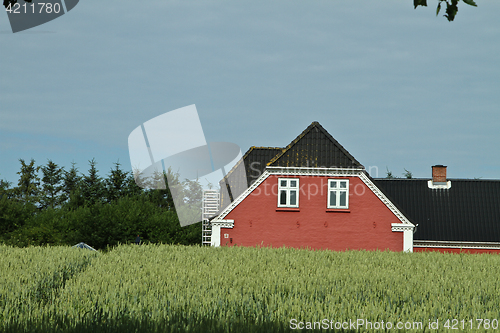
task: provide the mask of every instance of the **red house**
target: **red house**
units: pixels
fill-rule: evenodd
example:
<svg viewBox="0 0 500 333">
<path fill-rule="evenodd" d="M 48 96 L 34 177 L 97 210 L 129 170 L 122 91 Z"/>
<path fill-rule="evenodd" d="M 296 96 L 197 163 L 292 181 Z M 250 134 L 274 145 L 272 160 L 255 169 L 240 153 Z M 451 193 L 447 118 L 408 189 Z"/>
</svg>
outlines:
<svg viewBox="0 0 500 333">
<path fill-rule="evenodd" d="M 238 191 L 238 186 L 232 186 L 230 192 L 222 180 L 222 201 L 220 213 L 211 221 L 213 246 L 226 245 L 287 247 L 340 250 L 353 249 L 412 251 L 414 226 L 374 183 L 361 164 L 318 123 L 314 122 L 285 148 L 251 148 L 243 157 L 249 187 L 242 191 Z M 232 169 L 226 178 L 230 180 L 232 174 L 237 174 L 241 164 Z"/>
<path fill-rule="evenodd" d="M 500 252 L 500 181 L 447 180 L 445 166 L 433 166 L 433 179 L 375 179 L 369 176 L 364 167 L 317 122 L 313 123 L 285 148 L 252 147 L 221 182 L 221 203 L 218 215 L 211 219 L 211 246 L 266 246 L 340 250 L 353 249 L 406 251 L 410 252 L 432 250 L 457 252 L 464 251 L 477 253 L 488 252 Z M 473 195 L 482 190 L 488 190 L 489 196 Z"/>
</svg>

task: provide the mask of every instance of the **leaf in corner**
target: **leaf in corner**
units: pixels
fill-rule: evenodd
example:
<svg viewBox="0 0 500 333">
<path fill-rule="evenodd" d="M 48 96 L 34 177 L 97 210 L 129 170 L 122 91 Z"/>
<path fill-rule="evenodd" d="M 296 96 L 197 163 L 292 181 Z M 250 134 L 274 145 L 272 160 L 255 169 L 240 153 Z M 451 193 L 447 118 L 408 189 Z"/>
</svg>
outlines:
<svg viewBox="0 0 500 333">
<path fill-rule="evenodd" d="M 452 0 L 452 4 L 447 3 L 446 14 L 447 15 L 444 15 L 450 22 L 453 21 L 458 11 L 458 8 L 456 3 L 457 2 Z"/>
<path fill-rule="evenodd" d="M 437 7 L 436 14 L 436 15 L 437 17 L 441 9 L 441 3 L 440 1 Z"/>
<path fill-rule="evenodd" d="M 465 3 L 469 5 L 477 7 L 477 4 L 473 1 L 475 0 L 463 0 L 464 2 Z"/>
<path fill-rule="evenodd" d="M 418 6 L 427 6 L 427 0 L 414 0 L 414 6 L 415 10 Z"/>
</svg>

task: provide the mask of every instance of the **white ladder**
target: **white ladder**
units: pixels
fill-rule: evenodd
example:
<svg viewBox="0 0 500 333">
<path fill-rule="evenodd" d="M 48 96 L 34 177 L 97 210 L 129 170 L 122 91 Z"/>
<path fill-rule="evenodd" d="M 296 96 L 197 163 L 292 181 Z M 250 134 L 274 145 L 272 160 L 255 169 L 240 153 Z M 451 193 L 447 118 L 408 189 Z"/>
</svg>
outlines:
<svg viewBox="0 0 500 333">
<path fill-rule="evenodd" d="M 203 190 L 202 211 L 202 246 L 211 246 L 211 240 L 212 230 L 209 218 L 215 216 L 219 209 L 220 197 L 219 190 Z"/>
</svg>

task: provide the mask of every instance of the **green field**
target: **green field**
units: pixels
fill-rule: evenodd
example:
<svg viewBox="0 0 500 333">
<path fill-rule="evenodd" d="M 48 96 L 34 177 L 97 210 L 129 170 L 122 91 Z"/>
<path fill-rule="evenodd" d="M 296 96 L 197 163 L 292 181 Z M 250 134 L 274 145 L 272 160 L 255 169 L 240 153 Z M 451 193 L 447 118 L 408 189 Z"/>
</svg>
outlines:
<svg viewBox="0 0 500 333">
<path fill-rule="evenodd" d="M 398 331 L 423 331 L 417 328 L 420 321 L 427 332 L 468 331 L 500 331 L 500 255 L 485 255 L 348 251 L 342 252 L 260 248 L 206 248 L 191 246 L 153 245 L 143 246 L 123 245 L 101 253 L 64 247 L 43 247 L 15 248 L 0 245 L 0 331 L 5 332 L 290 332 L 292 327 L 320 324 L 334 328 L 360 319 L 371 322 L 374 332 L 386 331 L 375 326 L 399 323 L 418 325 L 413 329 L 404 329 Z M 429 323 L 438 320 L 439 330 L 429 330 Z M 365 322 L 355 331 L 367 331 Z M 447 319 L 450 327 L 456 326 L 458 330 L 444 328 Z M 353 330 L 349 325 L 344 331 Z"/>
</svg>

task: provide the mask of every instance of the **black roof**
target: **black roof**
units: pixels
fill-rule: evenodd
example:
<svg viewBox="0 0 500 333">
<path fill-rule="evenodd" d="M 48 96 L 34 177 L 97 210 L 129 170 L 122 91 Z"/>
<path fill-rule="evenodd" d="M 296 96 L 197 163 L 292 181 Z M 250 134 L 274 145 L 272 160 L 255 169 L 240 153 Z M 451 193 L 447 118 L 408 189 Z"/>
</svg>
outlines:
<svg viewBox="0 0 500 333">
<path fill-rule="evenodd" d="M 294 140 L 278 155 L 273 158 L 268 164 L 270 166 L 296 167 L 329 167 L 356 168 L 362 168 L 363 166 L 337 141 L 317 122 L 313 122 Z"/>
<path fill-rule="evenodd" d="M 284 148 L 274 147 L 258 147 L 252 146 L 243 156 L 243 158 L 230 170 L 225 178 L 220 181 L 221 193 L 221 207 L 224 208 L 233 200 L 237 197 L 253 183 L 264 171 L 267 164 L 271 159 L 284 150 Z M 231 195 L 229 195 L 228 184 L 231 184 Z M 245 177 L 242 177 L 244 171 Z"/>
<path fill-rule="evenodd" d="M 248 185 L 249 186 L 257 179 L 258 179 L 265 169 L 268 162 L 283 151 L 285 148 L 273 147 L 251 147 L 247 152 L 244 157 L 245 170 L 246 170 Z"/>
<path fill-rule="evenodd" d="M 500 242 L 500 180 L 481 180 L 451 179 L 451 189 L 431 189 L 428 185 L 428 179 L 383 179 L 373 179 L 374 182 L 413 224 L 418 224 L 414 237 L 414 241 L 459 241 L 482 242 Z"/>
</svg>

